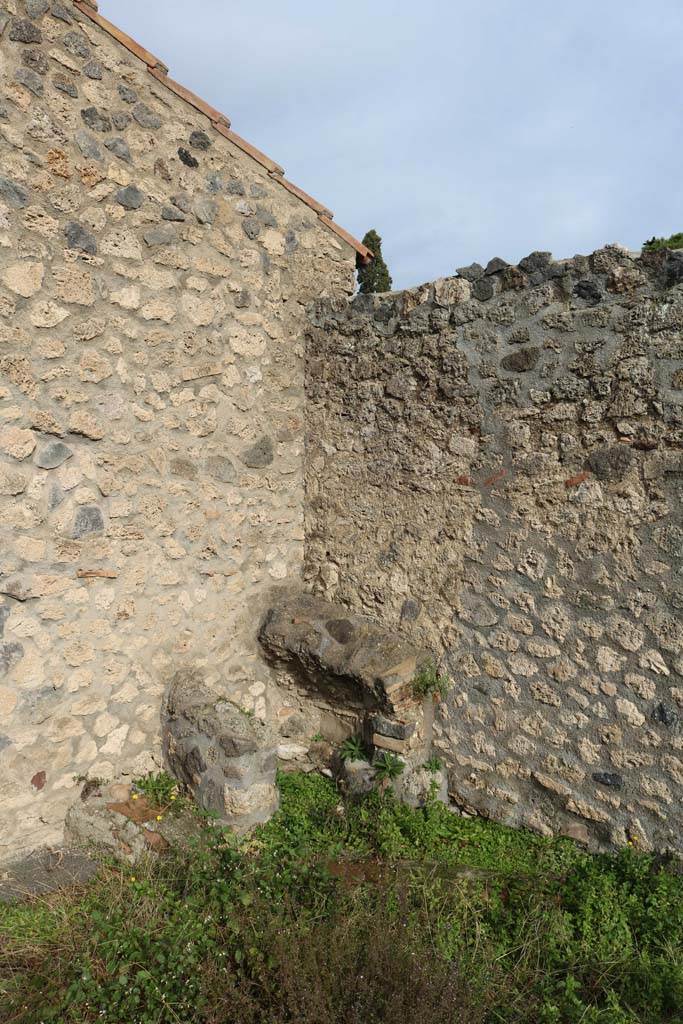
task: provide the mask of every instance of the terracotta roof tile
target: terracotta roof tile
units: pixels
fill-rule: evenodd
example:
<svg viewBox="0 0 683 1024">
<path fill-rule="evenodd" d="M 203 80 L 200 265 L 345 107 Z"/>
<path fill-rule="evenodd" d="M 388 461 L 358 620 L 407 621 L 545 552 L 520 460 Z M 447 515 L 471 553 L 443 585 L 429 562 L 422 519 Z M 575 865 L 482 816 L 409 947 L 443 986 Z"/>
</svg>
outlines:
<svg viewBox="0 0 683 1024">
<path fill-rule="evenodd" d="M 221 125 L 229 129 L 230 121 L 226 116 L 179 83 L 168 77 L 168 73 L 158 67 L 148 67 L 149 72 L 178 96 L 210 119 L 215 126 Z"/>
<path fill-rule="evenodd" d="M 331 221 L 335 215 L 330 210 L 287 179 L 278 177 L 281 184 L 291 193 L 296 196 L 313 209 L 316 213 L 326 215 Z"/>
<path fill-rule="evenodd" d="M 251 157 L 270 172 L 273 177 L 278 178 L 284 175 L 284 169 L 265 154 L 245 140 L 235 132 L 221 125 L 216 125 L 216 130 L 235 145 Z"/>
<path fill-rule="evenodd" d="M 115 39 L 142 61 L 150 68 L 159 67 L 164 68 L 165 64 L 144 47 L 140 46 L 137 42 L 98 13 L 96 7 L 88 0 L 73 0 L 75 7 L 82 13 L 97 24 Z"/>
<path fill-rule="evenodd" d="M 374 253 L 339 225 L 332 221 L 332 219 L 323 214 L 319 214 L 319 218 L 323 224 L 327 227 L 356 250 L 364 261 L 368 262 L 374 258 Z"/>
<path fill-rule="evenodd" d="M 355 249 L 365 263 L 374 257 L 371 251 L 349 233 L 334 222 L 332 212 L 304 191 L 284 177 L 284 169 L 265 154 L 230 129 L 230 121 L 226 116 L 185 87 L 168 77 L 168 67 L 153 54 L 98 13 L 97 0 L 72 0 L 75 8 L 99 26 L 144 63 L 153 77 L 211 121 L 214 129 L 267 170 L 271 177 L 315 212 L 323 224 L 345 242 Z"/>
</svg>

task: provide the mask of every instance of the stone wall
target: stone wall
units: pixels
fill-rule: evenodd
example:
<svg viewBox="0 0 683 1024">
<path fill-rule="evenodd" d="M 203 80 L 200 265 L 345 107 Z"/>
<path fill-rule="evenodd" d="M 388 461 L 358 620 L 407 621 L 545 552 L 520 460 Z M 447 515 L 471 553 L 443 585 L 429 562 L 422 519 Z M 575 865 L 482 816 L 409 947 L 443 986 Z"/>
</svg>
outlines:
<svg viewBox="0 0 683 1024">
<path fill-rule="evenodd" d="M 77 775 L 108 777 L 149 768 L 158 756 L 160 696 L 172 673 L 186 663 L 200 668 L 237 702 L 264 718 L 269 670 L 255 649 L 264 588 L 299 575 L 303 553 L 303 392 L 302 337 L 305 305 L 318 295 L 345 296 L 352 290 L 355 253 L 282 183 L 162 83 L 165 74 L 123 46 L 66 0 L 3 0 L 0 20 L 0 857 L 60 839 L 65 809 L 74 798 Z"/>
<path fill-rule="evenodd" d="M 436 746 L 448 766 L 451 796 L 461 807 L 546 833 L 565 833 L 596 846 L 626 843 L 683 850 L 680 823 L 683 810 L 683 576 L 683 284 L 683 261 L 677 252 L 634 258 L 616 246 L 556 263 L 537 252 L 512 268 L 499 260 L 403 293 L 319 303 L 313 309 L 307 360 L 306 576 L 318 592 L 400 628 L 440 657 L 454 681 L 449 698 L 437 709 Z"/>
</svg>

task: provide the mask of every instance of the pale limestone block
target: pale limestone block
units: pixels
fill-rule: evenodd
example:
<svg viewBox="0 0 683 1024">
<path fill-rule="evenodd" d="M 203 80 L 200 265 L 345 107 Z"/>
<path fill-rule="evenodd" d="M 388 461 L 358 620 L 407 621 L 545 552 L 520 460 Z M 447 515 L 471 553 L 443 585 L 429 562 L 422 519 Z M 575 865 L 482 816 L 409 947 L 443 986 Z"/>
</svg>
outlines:
<svg viewBox="0 0 683 1024">
<path fill-rule="evenodd" d="M 36 446 L 36 439 L 32 431 L 16 427 L 8 427 L 0 430 L 0 451 L 18 460 L 22 460 L 28 457 L 34 450 Z"/>
<path fill-rule="evenodd" d="M 42 329 L 52 328 L 63 322 L 70 314 L 68 310 L 51 300 L 37 301 L 30 307 L 29 314 L 29 318 L 32 325 L 37 328 Z"/>
<path fill-rule="evenodd" d="M 98 383 L 112 376 L 113 370 L 109 361 L 105 358 L 95 349 L 85 349 L 81 355 L 79 365 L 79 376 L 81 381 L 85 382 Z"/>
<path fill-rule="evenodd" d="M 42 263 L 26 261 L 25 262 L 13 264 L 0 271 L 0 280 L 11 291 L 25 298 L 29 298 L 39 292 L 43 284 L 44 272 L 44 267 Z"/>
<path fill-rule="evenodd" d="M 78 667 L 93 660 L 96 655 L 93 646 L 88 642 L 84 640 L 76 640 L 65 646 L 63 654 L 64 658 L 68 665 L 74 667 Z"/>
<path fill-rule="evenodd" d="M 106 741 L 99 751 L 100 756 L 104 754 L 108 756 L 118 757 L 122 752 L 125 741 L 129 731 L 130 726 L 124 723 L 117 728 L 110 732 Z"/>
<path fill-rule="evenodd" d="M 57 298 L 64 302 L 87 306 L 93 305 L 96 297 L 94 280 L 92 274 L 88 271 L 80 269 L 74 266 L 65 266 L 53 269 L 53 278 L 55 282 Z"/>
<path fill-rule="evenodd" d="M 645 722 L 645 717 L 632 702 L 622 698 L 618 698 L 615 702 L 616 707 L 618 712 L 627 720 L 630 725 L 637 727 L 642 726 Z"/>
<path fill-rule="evenodd" d="M 109 298 L 111 302 L 120 307 L 129 310 L 135 310 L 139 309 L 141 301 L 141 292 L 139 287 L 135 285 L 128 285 L 110 292 Z"/>
</svg>

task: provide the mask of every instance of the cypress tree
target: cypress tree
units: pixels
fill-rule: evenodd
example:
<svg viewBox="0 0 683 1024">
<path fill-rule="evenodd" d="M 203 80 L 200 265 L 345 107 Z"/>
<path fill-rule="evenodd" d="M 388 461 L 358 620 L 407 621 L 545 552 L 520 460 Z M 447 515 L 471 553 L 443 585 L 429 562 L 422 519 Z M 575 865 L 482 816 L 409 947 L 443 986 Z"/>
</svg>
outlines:
<svg viewBox="0 0 683 1024">
<path fill-rule="evenodd" d="M 362 265 L 360 254 L 357 258 L 357 268 L 360 293 L 390 292 L 392 285 L 392 280 L 387 266 L 382 255 L 382 239 L 375 230 L 373 228 L 365 234 L 362 243 L 374 254 L 374 258 L 366 265 Z"/>
</svg>

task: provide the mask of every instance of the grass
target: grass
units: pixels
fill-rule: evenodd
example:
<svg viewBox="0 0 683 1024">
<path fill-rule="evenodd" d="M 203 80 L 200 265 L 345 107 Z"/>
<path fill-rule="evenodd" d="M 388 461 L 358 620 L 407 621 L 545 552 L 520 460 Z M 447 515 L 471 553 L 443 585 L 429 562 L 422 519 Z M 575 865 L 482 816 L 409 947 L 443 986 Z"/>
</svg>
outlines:
<svg viewBox="0 0 683 1024">
<path fill-rule="evenodd" d="M 98 879 L 89 886 L 0 910 L 0 1022 L 11 1024 L 377 1024 L 679 1024 L 683 1021 L 683 882 L 678 865 L 629 849 L 616 856 L 591 856 L 568 840 L 549 840 L 480 820 L 457 817 L 437 803 L 415 811 L 375 792 L 360 803 L 343 803 L 333 783 L 321 776 L 288 774 L 281 777 L 282 809 L 271 822 L 241 841 L 200 818 L 193 848 L 135 868 L 104 862 Z M 167 785 L 153 783 L 162 798 L 172 795 Z"/>
</svg>

